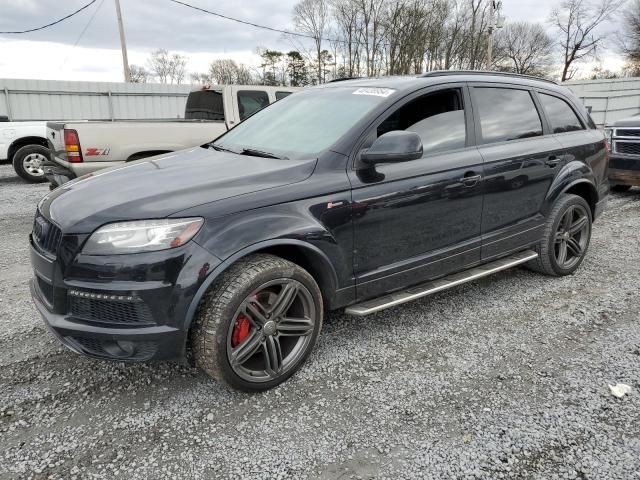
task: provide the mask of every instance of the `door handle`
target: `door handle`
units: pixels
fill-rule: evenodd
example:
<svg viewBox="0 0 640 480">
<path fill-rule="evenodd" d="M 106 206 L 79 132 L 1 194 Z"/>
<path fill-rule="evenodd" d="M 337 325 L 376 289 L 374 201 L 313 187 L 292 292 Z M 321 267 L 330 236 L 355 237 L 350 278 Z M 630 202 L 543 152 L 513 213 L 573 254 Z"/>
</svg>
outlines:
<svg viewBox="0 0 640 480">
<path fill-rule="evenodd" d="M 481 175 L 466 175 L 460 179 L 460 181 L 464 186 L 468 187 L 472 187 L 478 184 L 478 182 L 482 179 Z"/>
<path fill-rule="evenodd" d="M 557 166 L 561 161 L 561 158 L 560 158 L 555 155 L 552 155 L 548 157 L 549 158 L 545 161 L 546 165 L 547 165 L 553 168 Z"/>
</svg>

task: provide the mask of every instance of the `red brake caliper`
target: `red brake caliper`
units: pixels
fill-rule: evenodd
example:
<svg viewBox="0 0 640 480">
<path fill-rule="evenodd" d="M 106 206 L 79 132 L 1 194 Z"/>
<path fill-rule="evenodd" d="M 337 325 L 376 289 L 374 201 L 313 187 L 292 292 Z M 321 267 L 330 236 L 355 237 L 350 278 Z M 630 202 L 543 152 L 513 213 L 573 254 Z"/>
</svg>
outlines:
<svg viewBox="0 0 640 480">
<path fill-rule="evenodd" d="M 232 338 L 231 341 L 232 347 L 235 347 L 242 343 L 247 337 L 249 333 L 251 325 L 249 319 L 243 314 L 239 314 L 236 320 L 232 334 Z"/>
</svg>

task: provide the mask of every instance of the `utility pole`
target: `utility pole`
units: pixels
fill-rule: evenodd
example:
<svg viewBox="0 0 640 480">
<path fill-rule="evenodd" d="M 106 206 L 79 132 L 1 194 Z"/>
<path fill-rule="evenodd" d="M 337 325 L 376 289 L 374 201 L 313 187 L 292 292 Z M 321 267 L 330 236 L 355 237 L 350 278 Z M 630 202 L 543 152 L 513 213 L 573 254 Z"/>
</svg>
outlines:
<svg viewBox="0 0 640 480">
<path fill-rule="evenodd" d="M 125 82 L 129 83 L 131 80 L 127 52 L 124 30 L 121 11 L 120 4 L 119 0 L 115 0 L 116 11 L 117 15 L 122 53 Z"/>
<path fill-rule="evenodd" d="M 493 32 L 495 25 L 495 20 L 494 18 L 496 5 L 494 0 L 490 0 L 489 24 L 488 31 L 488 51 L 487 55 L 488 59 L 487 64 L 487 68 L 491 69 L 492 64 L 493 48 Z"/>
<path fill-rule="evenodd" d="M 502 6 L 502 2 L 498 0 L 490 0 L 488 35 L 487 65 L 487 69 L 491 69 L 493 58 L 494 36 L 494 30 L 503 26 L 502 19 L 498 12 L 498 16 L 496 19 L 496 12 L 500 10 Z"/>
</svg>

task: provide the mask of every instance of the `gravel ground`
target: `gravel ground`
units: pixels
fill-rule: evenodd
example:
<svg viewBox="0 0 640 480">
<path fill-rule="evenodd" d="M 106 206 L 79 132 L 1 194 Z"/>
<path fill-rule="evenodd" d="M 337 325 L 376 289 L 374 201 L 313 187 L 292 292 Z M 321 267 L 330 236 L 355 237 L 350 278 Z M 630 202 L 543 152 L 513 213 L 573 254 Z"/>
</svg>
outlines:
<svg viewBox="0 0 640 480">
<path fill-rule="evenodd" d="M 640 479 L 640 301 L 638 282 L 640 267 L 640 191 L 611 196 L 609 209 L 596 224 L 588 257 L 576 275 L 560 279 L 546 278 L 520 268 L 363 319 L 332 313 L 309 361 L 294 378 L 269 393 L 250 395 L 227 391 L 194 369 L 168 363 L 127 367 L 83 358 L 62 348 L 46 330 L 30 301 L 27 285 L 30 274 L 27 239 L 37 201 L 47 190 L 47 186 L 24 184 L 5 163 L 0 171 L 0 478 L 322 478 L 423 478 Z M 629 384 L 633 391 L 621 399 L 612 396 L 607 384 Z"/>
</svg>

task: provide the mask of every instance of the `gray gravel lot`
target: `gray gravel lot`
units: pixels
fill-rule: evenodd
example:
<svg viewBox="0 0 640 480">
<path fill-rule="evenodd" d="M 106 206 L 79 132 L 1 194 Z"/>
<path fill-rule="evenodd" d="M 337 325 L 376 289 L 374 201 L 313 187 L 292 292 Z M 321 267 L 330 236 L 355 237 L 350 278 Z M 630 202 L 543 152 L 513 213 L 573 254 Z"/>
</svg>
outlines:
<svg viewBox="0 0 640 480">
<path fill-rule="evenodd" d="M 0 479 L 17 478 L 417 478 L 640 479 L 640 190 L 611 197 L 608 211 L 596 224 L 588 258 L 574 276 L 558 279 L 543 277 L 523 269 L 514 270 L 360 320 L 335 313 L 329 317 L 316 349 L 300 373 L 285 384 L 265 394 L 250 395 L 225 390 L 194 369 L 167 363 L 126 367 L 82 358 L 62 348 L 48 333 L 30 300 L 27 283 L 30 276 L 27 238 L 38 199 L 46 193 L 48 186 L 24 184 L 7 163 L 0 166 Z M 633 386 L 631 393 L 620 399 L 611 396 L 608 385 L 620 382 Z"/>
</svg>

